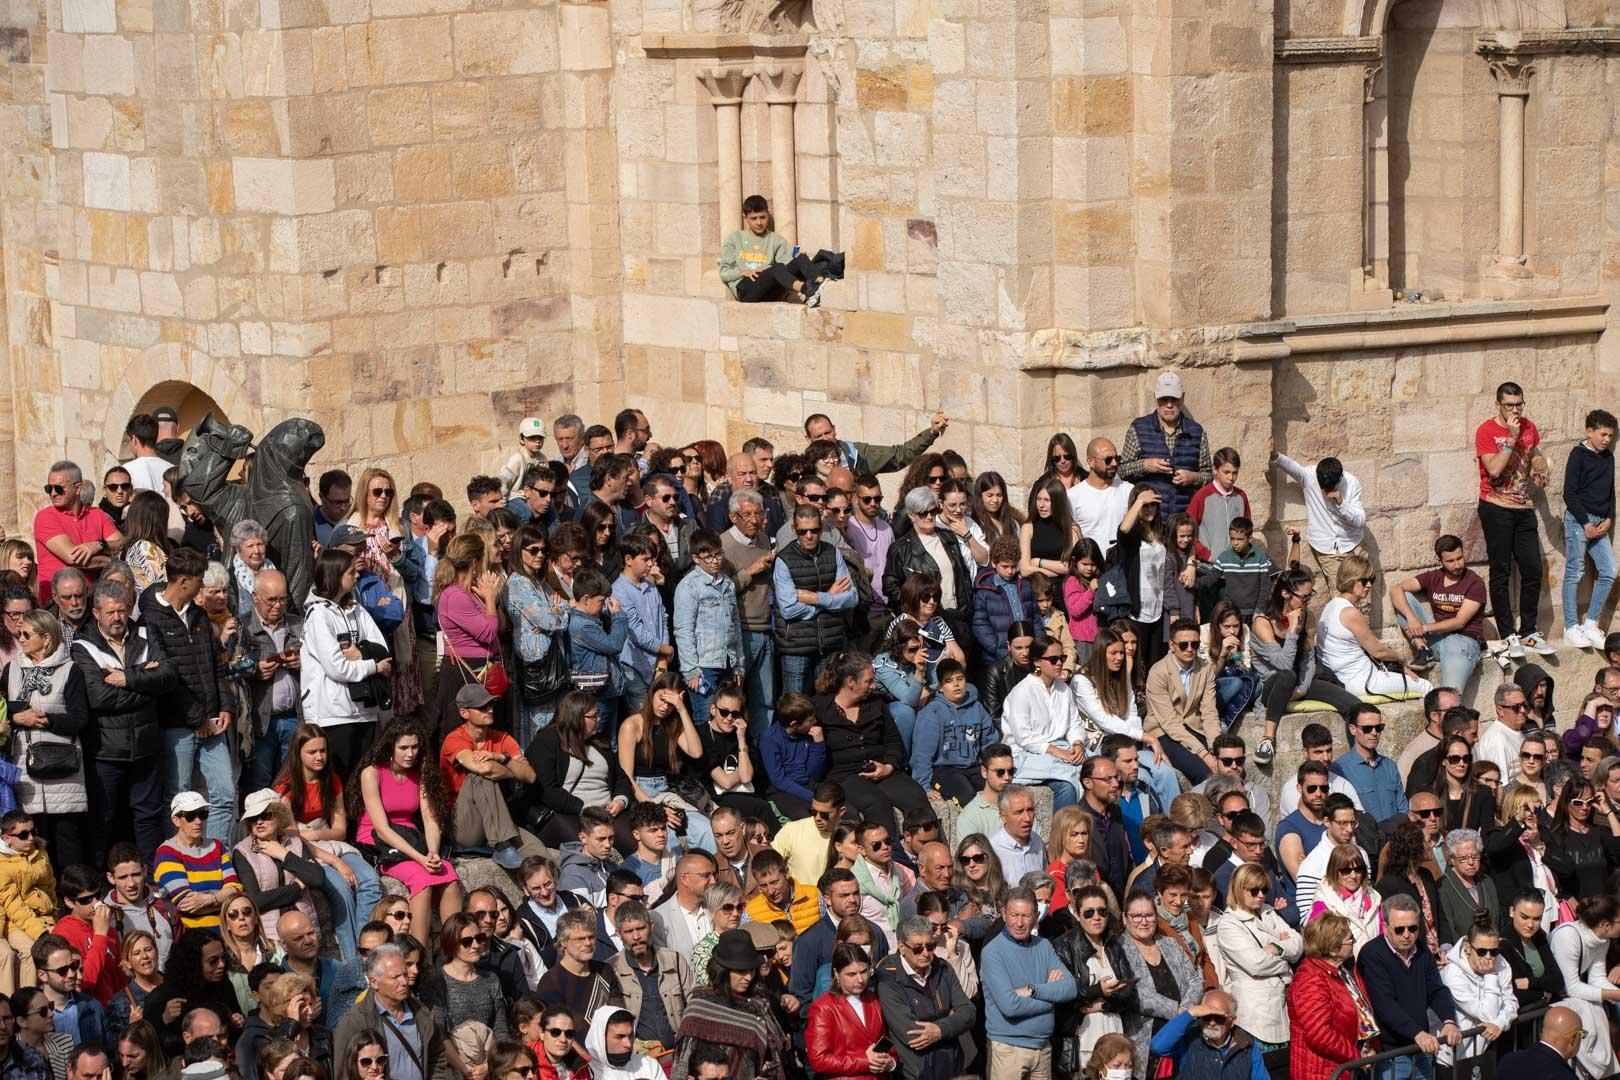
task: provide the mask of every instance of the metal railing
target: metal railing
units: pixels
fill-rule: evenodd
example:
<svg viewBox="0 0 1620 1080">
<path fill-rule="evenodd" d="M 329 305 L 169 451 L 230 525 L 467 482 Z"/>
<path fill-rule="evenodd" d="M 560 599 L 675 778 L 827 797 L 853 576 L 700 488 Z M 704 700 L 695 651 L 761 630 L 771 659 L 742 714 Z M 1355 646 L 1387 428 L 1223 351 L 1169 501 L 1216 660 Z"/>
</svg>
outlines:
<svg viewBox="0 0 1620 1080">
<path fill-rule="evenodd" d="M 1539 1032 L 1539 1022 L 1552 1005 L 1543 1005 L 1519 1013 L 1512 1026 L 1502 1033 L 1492 1045 L 1493 1049 L 1503 1046 L 1508 1052 L 1530 1045 L 1533 1040 L 1525 1040 L 1524 1035 Z M 1355 1071 L 1396 1058 L 1427 1054 L 1415 1043 L 1352 1060 L 1341 1065 L 1330 1075 L 1329 1080 L 1347 1080 Z M 1484 1033 L 1484 1024 L 1461 1031 L 1463 1039 Z"/>
</svg>

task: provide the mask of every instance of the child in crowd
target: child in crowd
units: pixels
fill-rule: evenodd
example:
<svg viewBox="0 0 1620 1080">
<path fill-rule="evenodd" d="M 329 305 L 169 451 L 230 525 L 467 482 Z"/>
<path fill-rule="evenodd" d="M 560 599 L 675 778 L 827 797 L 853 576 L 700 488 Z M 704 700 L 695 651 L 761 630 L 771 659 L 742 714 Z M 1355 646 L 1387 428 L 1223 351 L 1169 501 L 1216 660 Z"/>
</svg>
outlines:
<svg viewBox="0 0 1620 1080">
<path fill-rule="evenodd" d="M 1013 622 L 1034 621 L 1036 609 L 1034 593 L 1028 580 L 1019 575 L 1020 556 L 1019 541 L 1010 537 L 1001 537 L 991 544 L 990 566 L 979 572 L 974 584 L 972 606 L 972 633 L 981 657 L 993 664 L 1007 654 L 1006 631 Z"/>
<path fill-rule="evenodd" d="M 1272 579 L 1277 570 L 1266 551 L 1253 543 L 1253 523 L 1247 516 L 1232 518 L 1228 526 L 1227 543 L 1213 559 L 1214 583 L 1219 599 L 1230 603 L 1240 612 L 1246 625 L 1269 600 Z M 1298 530 L 1291 530 L 1291 543 L 1298 544 Z M 1291 550 L 1291 556 L 1297 556 L 1297 550 Z"/>
<path fill-rule="evenodd" d="M 1612 447 L 1616 431 L 1616 417 L 1605 409 L 1590 410 L 1585 419 L 1586 439 L 1572 449 L 1567 460 L 1564 484 L 1565 511 L 1563 516 L 1566 560 L 1562 593 L 1565 642 L 1582 648 L 1602 648 L 1605 634 L 1597 622 L 1615 580 L 1614 556 L 1609 536 L 1615 506 L 1615 467 Z M 1596 575 L 1588 602 L 1584 621 L 1579 619 L 1578 588 L 1589 557 Z"/>
<path fill-rule="evenodd" d="M 519 448 L 509 456 L 498 472 L 503 500 L 509 499 L 526 470 L 532 466 L 546 464 L 547 460 L 543 451 L 545 440 L 545 424 L 539 417 L 525 417 L 518 426 Z"/>
<path fill-rule="evenodd" d="M 912 776 L 933 798 L 956 799 L 961 806 L 970 802 L 979 790 L 978 767 L 982 750 L 1000 739 L 996 725 L 979 701 L 976 689 L 969 685 L 964 667 L 952 660 L 943 660 L 938 667 L 939 694 L 919 711 L 913 735 L 911 758 Z"/>
<path fill-rule="evenodd" d="M 1241 459 L 1237 449 L 1224 447 L 1215 452 L 1212 458 L 1213 479 L 1194 494 L 1187 507 L 1187 513 L 1197 525 L 1198 533 L 1195 550 L 1198 560 L 1210 562 L 1224 546 L 1231 523 L 1238 518 L 1248 519 L 1252 518 L 1248 496 L 1236 483 L 1241 465 Z"/>
<path fill-rule="evenodd" d="M 611 588 L 604 574 L 593 568 L 585 568 L 575 575 L 569 622 L 571 676 L 574 687 L 597 694 L 602 713 L 601 728 L 616 735 L 616 718 L 622 687 L 619 659 L 628 634 L 628 623 L 618 601 L 610 597 Z M 604 609 L 611 618 L 604 628 Z"/>
<path fill-rule="evenodd" d="M 1098 629 L 1097 617 L 1093 606 L 1098 580 L 1105 562 L 1100 547 L 1092 538 L 1082 537 L 1075 545 L 1070 554 L 1070 576 L 1064 581 L 1063 598 L 1068 617 L 1068 628 L 1073 642 L 1076 665 L 1084 665 L 1089 659 Z"/>
<path fill-rule="evenodd" d="M 791 296 L 801 296 L 807 307 L 819 306 L 819 287 L 823 278 L 817 275 L 810 259 L 803 254 L 793 255 L 786 239 L 770 229 L 769 203 L 760 195 L 750 195 L 742 203 L 743 228 L 733 232 L 724 239 L 719 260 L 719 275 L 736 299 L 745 303 L 776 301 Z"/>
<path fill-rule="evenodd" d="M 1038 620 L 1045 631 L 1045 636 L 1058 642 L 1064 650 L 1063 673 L 1065 678 L 1072 676 L 1078 667 L 1077 653 L 1074 641 L 1069 629 L 1066 614 L 1056 603 L 1057 586 L 1048 575 L 1035 575 L 1031 580 Z"/>
</svg>

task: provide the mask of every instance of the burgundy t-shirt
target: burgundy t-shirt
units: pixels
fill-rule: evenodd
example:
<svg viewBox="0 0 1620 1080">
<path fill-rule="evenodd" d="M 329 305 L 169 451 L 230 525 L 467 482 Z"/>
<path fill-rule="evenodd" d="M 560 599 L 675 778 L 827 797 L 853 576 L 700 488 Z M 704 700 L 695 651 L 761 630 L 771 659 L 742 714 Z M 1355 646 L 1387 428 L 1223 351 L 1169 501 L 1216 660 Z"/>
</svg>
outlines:
<svg viewBox="0 0 1620 1080">
<path fill-rule="evenodd" d="M 1474 616 L 1461 632 L 1484 644 L 1483 627 L 1483 614 L 1487 600 L 1487 589 L 1483 580 L 1471 570 L 1466 571 L 1458 582 L 1448 585 L 1443 569 L 1434 569 L 1417 575 L 1417 580 L 1428 597 L 1435 621 L 1449 620 L 1456 617 L 1465 601 L 1472 600 L 1478 603 L 1479 607 Z"/>
</svg>

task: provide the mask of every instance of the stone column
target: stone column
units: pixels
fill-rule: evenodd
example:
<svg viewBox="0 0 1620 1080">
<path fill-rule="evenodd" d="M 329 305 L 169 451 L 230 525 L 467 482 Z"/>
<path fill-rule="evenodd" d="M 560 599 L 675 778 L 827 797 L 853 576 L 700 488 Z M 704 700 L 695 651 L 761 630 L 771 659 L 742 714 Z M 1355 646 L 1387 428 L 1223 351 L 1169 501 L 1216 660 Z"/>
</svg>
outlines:
<svg viewBox="0 0 1620 1080">
<path fill-rule="evenodd" d="M 771 157 L 772 207 L 776 230 L 791 244 L 798 244 L 797 229 L 796 146 L 794 123 L 794 113 L 797 90 L 803 71 L 772 64 L 755 71 L 764 84 L 769 114 Z"/>
<path fill-rule="evenodd" d="M 1363 112 L 1365 135 L 1364 200 L 1364 253 L 1360 289 L 1351 299 L 1356 309 L 1388 307 L 1390 302 L 1389 270 L 1390 245 L 1389 105 L 1387 91 L 1387 77 L 1382 62 L 1366 65 L 1363 74 Z"/>
<path fill-rule="evenodd" d="M 742 174 L 741 129 L 741 107 L 744 93 L 752 72 L 746 67 L 729 66 L 712 68 L 699 77 L 708 91 L 716 113 L 718 152 L 718 185 L 722 238 L 741 228 Z"/>
<path fill-rule="evenodd" d="M 1497 270 L 1511 277 L 1528 276 L 1524 239 L 1525 113 L 1533 65 L 1519 56 L 1501 55 L 1488 60 L 1497 84 L 1500 114 L 1499 131 L 1499 234 L 1496 264 Z"/>
</svg>

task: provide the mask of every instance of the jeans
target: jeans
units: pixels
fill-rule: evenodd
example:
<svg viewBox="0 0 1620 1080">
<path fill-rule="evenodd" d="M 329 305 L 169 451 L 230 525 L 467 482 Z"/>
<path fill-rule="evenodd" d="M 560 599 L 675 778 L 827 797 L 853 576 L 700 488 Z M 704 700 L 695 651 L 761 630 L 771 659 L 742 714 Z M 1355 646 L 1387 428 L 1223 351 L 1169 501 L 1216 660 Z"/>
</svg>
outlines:
<svg viewBox="0 0 1620 1080">
<path fill-rule="evenodd" d="M 382 888 L 377 873 L 358 852 L 340 856 L 341 860 L 356 877 L 356 885 L 351 889 L 339 871 L 326 863 L 321 863 L 326 882 L 326 892 L 331 901 L 335 936 L 343 961 L 357 958 L 357 935 L 372 909 L 382 896 Z"/>
<path fill-rule="evenodd" d="M 1375 1080 L 1431 1080 L 1434 1073 L 1434 1059 L 1428 1055 L 1419 1053 L 1412 1056 L 1394 1058 L 1373 1066 Z"/>
<path fill-rule="evenodd" d="M 695 725 L 704 726 L 709 725 L 712 704 L 722 686 L 729 684 L 735 678 L 730 668 L 702 667 L 700 671 L 700 685 L 698 690 L 688 689 L 689 707 L 691 716 Z"/>
<path fill-rule="evenodd" d="M 216 839 L 229 846 L 231 829 L 236 817 L 235 769 L 228 732 L 200 739 L 192 727 L 163 729 L 165 749 L 164 772 L 164 793 L 166 802 L 180 791 L 191 789 L 194 769 L 200 770 L 206 788 L 209 807 L 206 831 L 207 838 Z"/>
<path fill-rule="evenodd" d="M 626 665 L 622 665 L 622 690 L 620 696 L 620 717 L 640 710 L 646 699 L 649 689 L 649 684 L 638 672 Z"/>
<path fill-rule="evenodd" d="M 678 807 L 685 813 L 687 826 L 683 836 L 687 848 L 700 850 L 713 854 L 717 850 L 710 822 L 705 815 L 687 806 L 683 800 Z M 645 792 L 655 797 L 670 792 L 670 786 L 665 776 L 636 776 L 633 781 Z"/>
<path fill-rule="evenodd" d="M 770 631 L 754 631 L 743 629 L 742 642 L 744 662 L 744 684 L 748 715 L 748 742 L 755 747 L 772 721 L 776 692 L 774 639 Z"/>
<path fill-rule="evenodd" d="M 1181 794 L 1180 780 L 1175 771 L 1168 763 L 1159 761 L 1151 750 L 1144 748 L 1139 753 L 1139 778 L 1157 797 L 1161 807 L 1169 807 L 1175 798 Z"/>
<path fill-rule="evenodd" d="M 781 665 L 781 693 L 795 692 L 809 695 L 813 693 L 813 684 L 815 678 L 829 657 L 813 655 L 792 655 L 784 654 L 780 657 Z"/>
<path fill-rule="evenodd" d="M 1482 501 L 1478 505 L 1478 512 L 1485 540 L 1489 565 L 1488 583 L 1491 606 L 1499 635 L 1505 638 L 1514 632 L 1511 580 L 1515 565 L 1520 575 L 1518 635 L 1523 637 L 1536 632 L 1540 594 L 1541 553 L 1535 512 L 1531 509 L 1514 510 Z"/>
<path fill-rule="evenodd" d="M 1053 795 L 1053 807 L 1054 811 L 1079 804 L 1079 796 L 1074 785 L 1068 781 L 1049 779 L 1029 782 L 1034 786 L 1044 786 L 1050 789 Z"/>
<path fill-rule="evenodd" d="M 1233 674 L 1219 674 L 1216 679 L 1216 691 L 1219 719 L 1223 731 L 1229 730 L 1253 704 L 1258 697 L 1262 679 L 1256 674 L 1233 667 L 1225 669 Z"/>
<path fill-rule="evenodd" d="M 254 741 L 251 758 L 247 766 L 247 790 L 254 791 L 271 787 L 287 755 L 292 737 L 300 721 L 298 716 L 292 713 L 270 718 L 266 731 Z"/>
<path fill-rule="evenodd" d="M 1452 688 L 1460 693 L 1472 678 L 1482 657 L 1483 647 L 1478 640 L 1460 631 L 1428 635 L 1425 639 L 1436 657 L 1439 669 L 1438 686 Z M 1427 601 L 1409 594 L 1407 601 L 1420 622 L 1427 623 L 1433 620 L 1432 610 Z M 1408 621 L 1397 612 L 1396 621 L 1404 631 Z M 1607 551 L 1607 540 L 1603 543 Z"/>
<path fill-rule="evenodd" d="M 902 740 L 906 756 L 909 762 L 911 752 L 913 735 L 917 720 L 917 709 L 910 705 L 897 701 L 887 703 L 887 711 L 894 722 Z"/>
<path fill-rule="evenodd" d="M 1565 535 L 1565 566 L 1562 590 L 1564 624 L 1567 629 L 1583 621 L 1579 616 L 1577 589 L 1584 572 L 1586 559 L 1590 556 L 1596 576 L 1587 607 L 1586 619 L 1596 623 L 1615 581 L 1615 561 L 1610 539 L 1606 534 L 1591 540 L 1586 539 L 1582 523 L 1566 510 L 1563 516 Z"/>
</svg>

